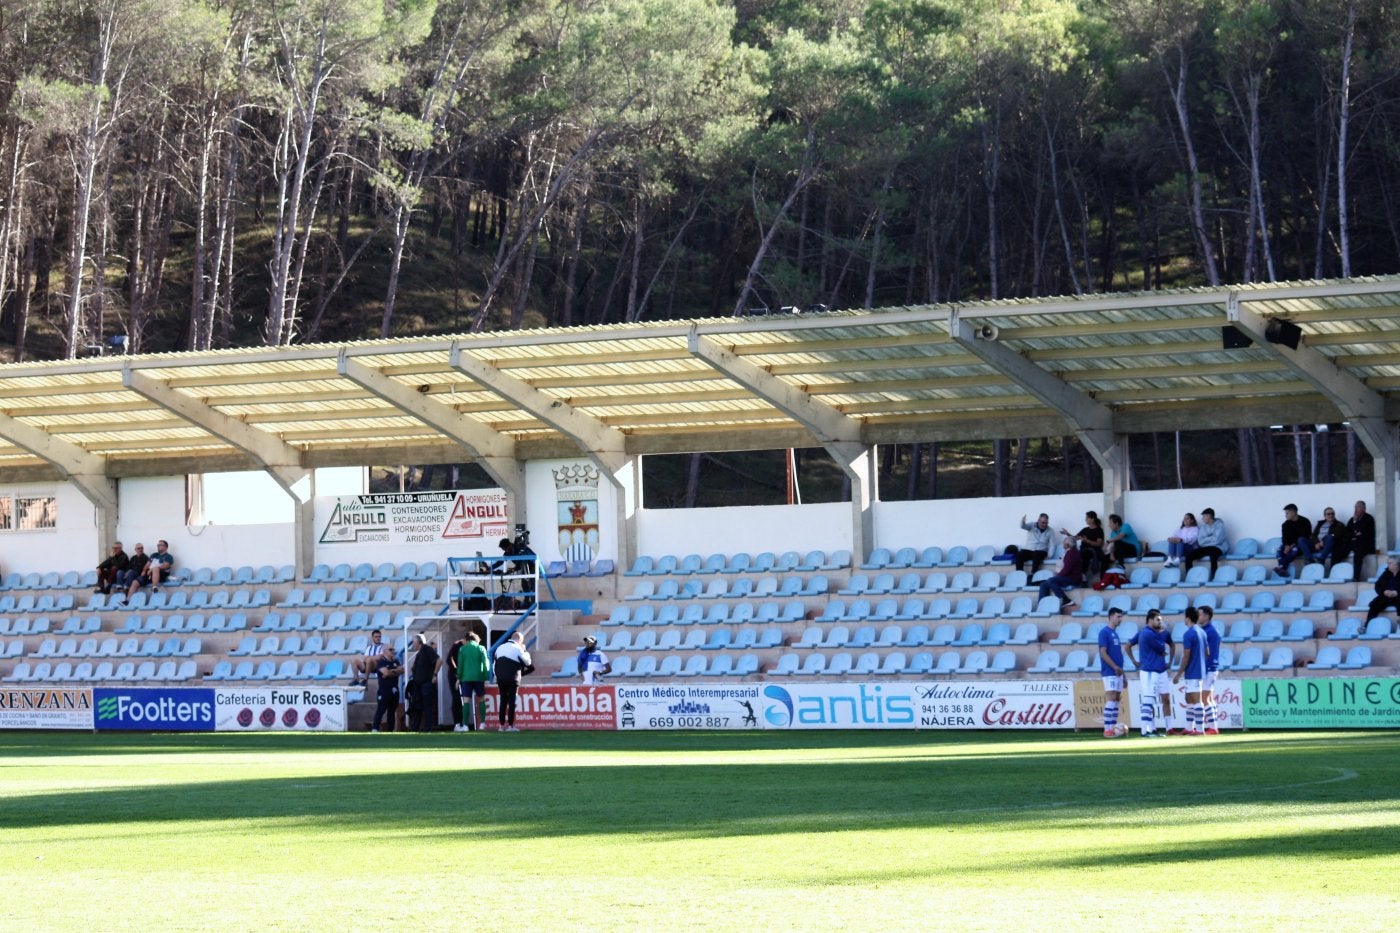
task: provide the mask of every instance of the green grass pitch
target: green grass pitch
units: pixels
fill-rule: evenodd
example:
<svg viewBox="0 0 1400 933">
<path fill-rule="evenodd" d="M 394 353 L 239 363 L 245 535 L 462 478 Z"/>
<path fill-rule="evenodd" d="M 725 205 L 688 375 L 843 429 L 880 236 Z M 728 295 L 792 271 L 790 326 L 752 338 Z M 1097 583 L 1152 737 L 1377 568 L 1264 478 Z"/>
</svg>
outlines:
<svg viewBox="0 0 1400 933">
<path fill-rule="evenodd" d="M 1400 733 L 1258 733 L 1198 739 L 1106 741 L 1088 734 L 768 733 L 561 733 L 394 735 L 182 735 L 0 734 L 0 875 L 10 883 L 2 928 L 15 930 L 696 929 L 776 930 L 879 929 L 1390 929 L 1400 898 Z"/>
</svg>

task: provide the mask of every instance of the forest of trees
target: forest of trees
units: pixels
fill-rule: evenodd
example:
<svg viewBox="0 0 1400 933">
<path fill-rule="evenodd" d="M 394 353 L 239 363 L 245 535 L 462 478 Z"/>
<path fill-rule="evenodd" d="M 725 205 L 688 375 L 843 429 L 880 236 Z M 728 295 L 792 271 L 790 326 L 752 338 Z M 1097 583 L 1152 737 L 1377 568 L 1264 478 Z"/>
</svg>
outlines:
<svg viewBox="0 0 1400 933">
<path fill-rule="evenodd" d="M 0 333 L 17 358 L 74 355 L 116 333 L 143 351 L 730 315 L 756 308 L 858 307 L 1396 272 L 1400 245 L 1400 16 L 1372 0 L 0 0 Z"/>
</svg>

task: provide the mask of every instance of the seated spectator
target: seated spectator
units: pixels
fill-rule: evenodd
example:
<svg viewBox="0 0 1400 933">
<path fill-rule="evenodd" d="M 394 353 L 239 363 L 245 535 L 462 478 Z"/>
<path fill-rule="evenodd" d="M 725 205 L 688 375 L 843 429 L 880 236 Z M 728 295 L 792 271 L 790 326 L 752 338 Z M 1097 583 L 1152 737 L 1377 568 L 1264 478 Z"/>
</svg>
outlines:
<svg viewBox="0 0 1400 933">
<path fill-rule="evenodd" d="M 114 541 L 111 547 L 111 554 L 97 565 L 97 581 L 96 592 L 109 594 L 113 584 L 119 584 L 119 576 L 128 568 L 129 558 L 123 548 L 122 542 Z"/>
<path fill-rule="evenodd" d="M 1089 510 L 1085 515 L 1085 526 L 1076 534 L 1072 535 L 1067 529 L 1061 528 L 1060 533 L 1074 541 L 1080 553 L 1083 570 L 1086 577 L 1097 575 L 1101 572 L 1103 555 L 1104 534 L 1100 520 L 1095 511 Z"/>
<path fill-rule="evenodd" d="M 137 543 L 129 560 L 127 569 L 119 575 L 117 597 L 129 599 L 143 583 L 145 571 L 150 559 L 145 552 L 143 544 Z"/>
<path fill-rule="evenodd" d="M 1030 575 L 1038 572 L 1049 554 L 1053 541 L 1053 534 L 1050 529 L 1048 515 L 1042 512 L 1034 524 L 1026 522 L 1027 516 L 1023 515 L 1020 525 L 1027 533 L 1026 543 L 1016 554 L 1013 560 L 1015 570 L 1024 570 L 1027 563 L 1031 564 Z"/>
<path fill-rule="evenodd" d="M 1340 540 L 1344 536 L 1345 528 L 1336 518 L 1334 509 L 1324 508 L 1324 516 L 1316 523 L 1311 536 L 1311 544 L 1314 560 L 1322 562 L 1330 573 L 1335 550 Z"/>
<path fill-rule="evenodd" d="M 1354 512 L 1342 530 L 1341 539 L 1334 553 L 1334 560 L 1344 560 L 1350 557 L 1354 567 L 1354 579 L 1358 581 L 1364 579 L 1364 565 L 1367 558 L 1376 552 L 1376 531 L 1374 519 L 1368 512 L 1364 501 L 1357 501 L 1354 506 Z"/>
<path fill-rule="evenodd" d="M 1199 528 L 1194 514 L 1188 512 L 1184 516 L 1177 534 L 1168 538 L 1168 555 L 1165 566 L 1170 567 L 1176 567 L 1185 559 L 1187 554 L 1196 546 L 1199 536 Z"/>
<path fill-rule="evenodd" d="M 1055 574 L 1042 581 L 1039 586 L 1039 597 L 1043 598 L 1053 593 L 1060 601 L 1060 612 L 1068 611 L 1077 605 L 1068 595 L 1066 591 L 1071 588 L 1080 586 L 1084 584 L 1083 563 L 1079 550 L 1074 547 L 1074 538 L 1066 536 L 1064 543 L 1064 553 L 1061 564 Z"/>
<path fill-rule="evenodd" d="M 1365 621 L 1368 622 L 1382 614 L 1388 607 L 1400 610 L 1400 558 L 1391 557 L 1388 561 L 1386 570 L 1379 575 L 1374 585 L 1376 596 L 1370 603 Z"/>
<path fill-rule="evenodd" d="M 382 631 L 377 629 L 371 632 L 370 641 L 361 656 L 350 659 L 351 687 L 366 685 L 369 673 L 376 671 L 380 657 L 384 655 L 387 647 L 382 640 Z"/>
<path fill-rule="evenodd" d="M 1229 545 L 1224 523 L 1217 518 L 1213 508 L 1208 507 L 1201 512 L 1202 523 L 1198 527 L 1197 541 L 1195 546 L 1186 550 L 1182 567 L 1189 571 L 1194 561 L 1202 559 L 1210 559 L 1210 575 L 1212 580 L 1217 570 L 1219 561 L 1229 549 Z"/>
<path fill-rule="evenodd" d="M 1304 517 L 1300 516 L 1296 505 L 1291 503 L 1284 507 L 1285 519 L 1281 526 L 1281 544 L 1276 552 L 1277 565 L 1274 571 L 1278 576 L 1290 577 L 1290 567 L 1294 560 L 1300 558 L 1310 562 L 1312 557 L 1311 537 L 1312 523 Z"/>
<path fill-rule="evenodd" d="M 174 557 L 168 550 L 168 544 L 164 539 L 157 542 L 157 551 L 150 558 L 145 570 L 145 577 L 151 582 L 153 591 L 158 592 L 162 581 L 167 579 L 173 569 Z"/>
<path fill-rule="evenodd" d="M 1122 517 L 1113 513 L 1109 518 L 1109 528 L 1105 538 L 1104 550 L 1108 565 L 1121 567 L 1126 560 L 1137 557 L 1141 552 L 1140 542 L 1131 526 L 1123 521 Z"/>
</svg>

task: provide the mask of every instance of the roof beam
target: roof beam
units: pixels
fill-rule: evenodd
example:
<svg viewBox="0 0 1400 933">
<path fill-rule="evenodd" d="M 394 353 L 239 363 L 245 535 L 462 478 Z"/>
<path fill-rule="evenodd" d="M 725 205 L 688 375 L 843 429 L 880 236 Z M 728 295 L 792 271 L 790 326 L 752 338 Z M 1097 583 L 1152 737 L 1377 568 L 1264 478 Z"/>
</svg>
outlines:
<svg viewBox="0 0 1400 933">
<path fill-rule="evenodd" d="M 860 422 L 817 400 L 809 394 L 794 387 L 708 338 L 702 338 L 693 327 L 689 334 L 688 345 L 691 352 L 723 372 L 732 379 L 811 431 L 819 443 L 862 443 Z"/>
<path fill-rule="evenodd" d="M 40 429 L 5 414 L 0 414 L 0 435 L 18 447 L 49 463 L 67 479 L 80 489 L 99 511 L 109 513 L 114 527 L 118 501 L 115 481 L 106 476 L 106 462 L 104 457 L 89 452 L 80 446 L 60 439 Z M 108 539 L 112 533 L 108 531 L 103 537 Z"/>
<path fill-rule="evenodd" d="M 413 389 L 373 368 L 352 358 L 343 349 L 338 359 L 338 373 L 399 410 L 436 429 L 463 447 L 509 495 L 515 497 L 517 509 L 512 514 L 523 515 L 517 510 L 524 505 L 524 467 L 517 457 L 515 439 L 499 433 L 460 413 L 455 409 Z"/>
<path fill-rule="evenodd" d="M 584 455 L 594 462 L 608 477 L 614 477 L 627 461 L 626 436 L 623 432 L 524 382 L 475 357 L 458 343 L 450 350 L 450 362 L 480 385 L 552 427 L 573 441 Z"/>
<path fill-rule="evenodd" d="M 274 436 L 254 428 L 181 392 L 127 364 L 122 369 L 122 385 L 152 402 L 205 430 L 232 446 L 246 452 L 256 461 L 296 500 L 303 501 L 310 492 L 294 490 L 310 473 L 302 464 L 300 451 Z"/>
<path fill-rule="evenodd" d="M 1327 356 L 1308 346 L 1305 339 L 1294 349 L 1267 340 L 1267 331 L 1270 320 L 1243 306 L 1238 292 L 1232 290 L 1227 301 L 1227 320 L 1252 338 L 1255 343 L 1272 354 L 1336 405 L 1344 420 L 1349 421 L 1373 456 L 1380 457 L 1394 445 L 1393 432 L 1385 420 L 1385 398 L 1359 379 L 1335 365 Z"/>
</svg>

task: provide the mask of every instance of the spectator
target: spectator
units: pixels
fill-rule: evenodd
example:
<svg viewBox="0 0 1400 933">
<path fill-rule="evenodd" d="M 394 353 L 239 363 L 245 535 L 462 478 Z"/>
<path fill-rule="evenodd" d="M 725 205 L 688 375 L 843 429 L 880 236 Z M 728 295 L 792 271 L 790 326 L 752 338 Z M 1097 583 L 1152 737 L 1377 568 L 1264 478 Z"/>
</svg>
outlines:
<svg viewBox="0 0 1400 933">
<path fill-rule="evenodd" d="M 490 667 L 486 652 L 477 634 L 473 632 L 467 635 L 458 653 L 457 668 L 463 713 L 463 730 L 474 731 L 485 726 L 485 687 L 490 675 Z"/>
<path fill-rule="evenodd" d="M 1183 566 L 1189 571 L 1194 561 L 1208 558 L 1210 562 L 1210 577 L 1213 578 L 1218 568 L 1218 563 L 1228 549 L 1229 545 L 1223 521 L 1217 519 L 1214 509 L 1208 507 L 1201 512 L 1202 523 L 1199 527 L 1196 546 L 1186 551 Z"/>
<path fill-rule="evenodd" d="M 116 584 L 120 585 L 120 575 L 127 570 L 129 563 L 129 558 L 123 548 L 122 541 L 113 541 L 111 548 L 111 554 L 97 565 L 97 586 L 95 591 L 104 594 L 110 594 L 112 585 Z"/>
<path fill-rule="evenodd" d="M 436 677 L 443 664 L 442 659 L 423 634 L 414 635 L 415 654 L 411 665 L 409 685 L 410 713 L 410 728 L 415 731 L 426 732 L 435 730 L 437 726 L 437 704 Z"/>
<path fill-rule="evenodd" d="M 1026 543 L 1015 555 L 1013 562 L 1016 570 L 1023 570 L 1026 563 L 1032 564 L 1030 574 L 1032 575 L 1040 570 L 1053 545 L 1053 534 L 1049 527 L 1049 519 L 1047 513 L 1041 513 L 1034 524 L 1028 523 L 1026 514 L 1022 516 L 1020 527 L 1027 532 Z"/>
<path fill-rule="evenodd" d="M 1141 551 L 1139 540 L 1131 526 L 1123 521 L 1122 517 L 1112 513 L 1109 517 L 1109 528 L 1105 540 L 1104 549 L 1108 565 L 1121 567 L 1126 560 L 1137 557 Z"/>
<path fill-rule="evenodd" d="M 1277 565 L 1275 569 L 1276 574 L 1286 578 L 1290 576 L 1290 566 L 1295 559 L 1312 560 L 1311 539 L 1312 523 L 1304 517 L 1300 516 L 1296 505 L 1291 503 L 1284 507 L 1285 519 L 1281 526 L 1281 544 L 1276 552 Z"/>
<path fill-rule="evenodd" d="M 611 672 L 611 666 L 607 655 L 598 649 L 597 639 L 592 636 L 584 636 L 583 641 L 583 646 L 579 649 L 577 657 L 577 666 L 584 683 L 588 685 L 600 683 L 603 676 Z"/>
<path fill-rule="evenodd" d="M 448 670 L 448 679 L 453 730 L 455 732 L 465 731 L 463 725 L 462 699 L 458 688 L 459 680 L 458 655 L 462 646 L 466 643 L 465 637 L 458 639 L 451 644 L 443 654 L 444 663 Z"/>
<path fill-rule="evenodd" d="M 150 559 L 144 551 L 144 546 L 138 542 L 134 547 L 134 551 L 128 563 L 128 568 L 119 575 L 119 586 L 118 599 L 123 597 L 121 590 L 125 590 L 125 597 L 128 601 L 143 584 L 146 578 L 146 571 L 149 565 Z"/>
<path fill-rule="evenodd" d="M 1085 526 L 1074 536 L 1066 529 L 1060 528 L 1061 534 L 1073 538 L 1080 553 L 1082 565 L 1086 578 L 1101 573 L 1104 539 L 1104 534 L 1100 520 L 1095 511 L 1090 510 L 1085 513 Z"/>
<path fill-rule="evenodd" d="M 352 659 L 350 665 L 352 677 L 351 686 L 359 686 L 366 685 L 368 673 L 377 669 L 379 657 L 385 652 L 387 646 L 383 643 L 381 630 L 376 629 L 371 632 L 370 641 L 361 656 Z"/>
<path fill-rule="evenodd" d="M 1184 516 L 1177 534 L 1168 538 L 1168 555 L 1165 567 L 1177 567 L 1195 547 L 1199 538 L 1199 527 L 1194 514 L 1188 512 Z"/>
<path fill-rule="evenodd" d="M 1321 562 L 1330 571 L 1335 549 L 1345 530 L 1343 525 L 1336 518 L 1333 508 L 1325 508 L 1323 516 L 1316 524 L 1312 532 L 1311 539 L 1314 560 Z"/>
<path fill-rule="evenodd" d="M 375 657 L 374 666 L 378 686 L 377 693 L 377 703 L 372 725 L 372 732 L 378 732 L 387 713 L 387 731 L 394 732 L 400 697 L 400 679 L 404 669 L 397 659 L 393 647 L 385 645 L 380 656 Z"/>
<path fill-rule="evenodd" d="M 156 552 L 151 555 L 142 576 L 151 583 L 153 592 L 158 592 L 162 581 L 168 578 L 173 567 L 174 559 L 168 550 L 168 543 L 164 540 L 158 540 Z"/>
<path fill-rule="evenodd" d="M 1376 529 L 1374 519 L 1368 512 L 1364 501 L 1356 501 L 1353 515 L 1347 522 L 1342 533 L 1342 539 L 1334 553 L 1334 560 L 1344 560 L 1351 557 L 1354 568 L 1354 579 L 1358 581 L 1364 579 L 1364 565 L 1367 558 L 1376 552 Z"/>
<path fill-rule="evenodd" d="M 500 701 L 498 709 L 498 720 L 500 731 L 519 732 L 515 724 L 516 702 L 522 676 L 533 670 L 530 654 L 524 644 L 523 636 L 517 631 L 511 635 L 509 640 L 498 646 L 495 652 L 495 675 L 500 693 Z"/>
<path fill-rule="evenodd" d="M 1370 603 L 1366 620 L 1366 623 L 1379 616 L 1388 608 L 1400 609 L 1400 557 L 1390 557 L 1387 563 L 1387 568 L 1378 577 L 1374 585 L 1376 596 Z"/>
<path fill-rule="evenodd" d="M 1060 611 L 1065 612 L 1077 605 L 1067 594 L 1067 590 L 1074 587 L 1082 586 L 1084 582 L 1083 565 L 1080 553 L 1073 545 L 1073 539 L 1067 536 L 1064 543 L 1065 549 L 1061 564 L 1055 574 L 1042 581 L 1039 586 L 1039 597 L 1043 598 L 1052 593 L 1060 599 Z"/>
</svg>

